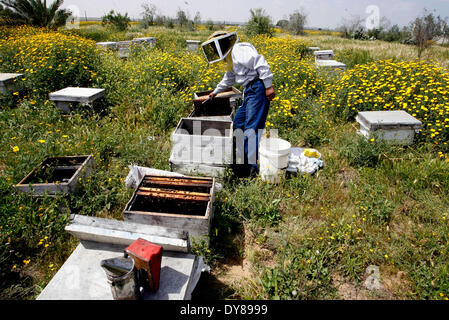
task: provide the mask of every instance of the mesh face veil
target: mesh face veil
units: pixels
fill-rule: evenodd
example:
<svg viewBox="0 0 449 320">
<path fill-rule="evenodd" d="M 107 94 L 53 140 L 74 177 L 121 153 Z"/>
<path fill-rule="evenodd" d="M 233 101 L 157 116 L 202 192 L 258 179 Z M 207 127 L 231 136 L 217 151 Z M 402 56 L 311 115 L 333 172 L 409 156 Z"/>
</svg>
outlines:
<svg viewBox="0 0 449 320">
<path fill-rule="evenodd" d="M 239 39 L 237 33 L 231 33 L 216 37 L 209 40 L 203 43 L 202 46 L 203 52 L 207 60 L 211 64 L 220 61 L 226 58 L 227 56 Z"/>
</svg>

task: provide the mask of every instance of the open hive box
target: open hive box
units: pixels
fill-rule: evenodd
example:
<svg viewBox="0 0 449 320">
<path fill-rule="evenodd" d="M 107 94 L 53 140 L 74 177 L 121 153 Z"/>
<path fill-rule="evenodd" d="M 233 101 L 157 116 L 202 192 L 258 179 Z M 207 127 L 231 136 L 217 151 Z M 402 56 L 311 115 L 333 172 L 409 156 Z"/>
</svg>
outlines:
<svg viewBox="0 0 449 320">
<path fill-rule="evenodd" d="M 212 90 L 194 93 L 194 98 L 193 103 L 194 108 L 193 112 L 188 117 L 200 117 L 204 119 L 213 119 L 232 120 L 235 114 L 236 104 L 236 99 L 242 98 L 242 92 L 232 86 L 225 91 L 220 93 L 212 100 L 203 104 L 209 97 L 209 94 L 214 91 Z"/>
<path fill-rule="evenodd" d="M 86 155 L 82 156 L 52 157 L 46 159 L 40 164 L 14 187 L 19 191 L 29 193 L 33 193 L 35 196 L 63 194 L 68 194 L 75 191 L 79 183 L 79 179 L 91 173 L 93 166 L 93 157 L 90 155 Z"/>
<path fill-rule="evenodd" d="M 199 237 L 209 235 L 211 221 L 213 216 L 214 186 L 214 178 L 188 177 L 169 177 L 145 175 L 141 182 L 135 191 L 131 199 L 126 206 L 123 215 L 125 221 L 176 229 L 188 232 L 190 237 Z"/>
</svg>

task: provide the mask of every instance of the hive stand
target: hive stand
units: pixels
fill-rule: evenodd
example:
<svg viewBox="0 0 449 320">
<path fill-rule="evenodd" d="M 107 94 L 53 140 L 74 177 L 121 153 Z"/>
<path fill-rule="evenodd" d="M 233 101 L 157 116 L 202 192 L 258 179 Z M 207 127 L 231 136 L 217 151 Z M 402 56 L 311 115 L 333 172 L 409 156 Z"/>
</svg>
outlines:
<svg viewBox="0 0 449 320">
<path fill-rule="evenodd" d="M 57 107 L 61 109 L 65 113 L 70 113 L 72 110 L 72 104 L 90 105 L 96 100 L 101 98 L 105 96 L 105 89 L 93 88 L 66 87 L 66 88 L 49 94 L 49 100 L 55 102 Z"/>
<path fill-rule="evenodd" d="M 187 50 L 191 51 L 195 51 L 199 48 L 201 41 L 197 40 L 186 40 L 187 48 Z"/>
<path fill-rule="evenodd" d="M 10 92 L 14 92 L 18 90 L 18 87 L 16 83 L 20 78 L 22 78 L 23 74 L 19 73 L 0 73 L 0 94 L 5 94 Z"/>
<path fill-rule="evenodd" d="M 360 134 L 369 139 L 373 138 L 384 141 L 390 144 L 411 145 L 413 142 L 415 134 L 422 126 L 421 122 L 403 110 L 397 111 L 373 111 L 359 112 L 355 120 L 360 124 Z"/>
</svg>

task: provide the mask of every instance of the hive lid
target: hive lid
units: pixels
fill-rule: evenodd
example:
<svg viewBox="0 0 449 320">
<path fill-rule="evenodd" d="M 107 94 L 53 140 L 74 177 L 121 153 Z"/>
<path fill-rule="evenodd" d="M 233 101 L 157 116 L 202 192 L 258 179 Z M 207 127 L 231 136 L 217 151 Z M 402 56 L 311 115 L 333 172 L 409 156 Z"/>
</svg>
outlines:
<svg viewBox="0 0 449 320">
<path fill-rule="evenodd" d="M 332 55 L 334 54 L 333 50 L 317 50 L 319 51 L 314 51 L 314 55 L 328 55 L 328 54 Z"/>
<path fill-rule="evenodd" d="M 414 129 L 419 129 L 422 125 L 421 121 L 418 120 L 403 110 L 397 111 L 373 111 L 359 112 L 356 118 L 357 122 L 358 122 L 370 130 L 389 129 L 404 127 L 410 127 Z"/>
<path fill-rule="evenodd" d="M 6 81 L 13 80 L 13 79 L 21 77 L 24 74 L 18 73 L 0 73 L 0 82 L 4 82 Z"/>
</svg>

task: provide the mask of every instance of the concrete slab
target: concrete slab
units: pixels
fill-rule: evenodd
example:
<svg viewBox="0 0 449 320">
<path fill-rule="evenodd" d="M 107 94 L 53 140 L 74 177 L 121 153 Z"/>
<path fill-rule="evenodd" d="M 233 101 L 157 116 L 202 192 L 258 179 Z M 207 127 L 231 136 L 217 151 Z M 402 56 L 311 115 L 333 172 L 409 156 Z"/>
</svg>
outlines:
<svg viewBox="0 0 449 320">
<path fill-rule="evenodd" d="M 102 260 L 122 256 L 126 246 L 114 245 L 83 241 L 78 246 L 49 283 L 37 298 L 37 300 L 113 300 L 111 289 L 107 281 L 106 275 L 100 264 Z M 159 290 L 155 293 L 147 292 L 142 293 L 145 300 L 181 300 L 188 299 L 193 286 L 197 285 L 192 280 L 192 276 L 198 272 L 198 258 L 193 255 L 184 253 L 164 252 L 161 265 L 160 284 Z"/>
<path fill-rule="evenodd" d="M 85 103 L 89 103 L 104 96 L 105 94 L 105 89 L 93 88 L 72 87 L 68 87 L 63 89 L 49 94 L 49 100 L 53 101 L 72 102 Z"/>
<path fill-rule="evenodd" d="M 316 66 L 318 67 L 322 67 L 336 69 L 340 69 L 344 70 L 346 69 L 346 65 L 343 63 L 339 62 L 335 60 L 316 60 Z"/>
</svg>

